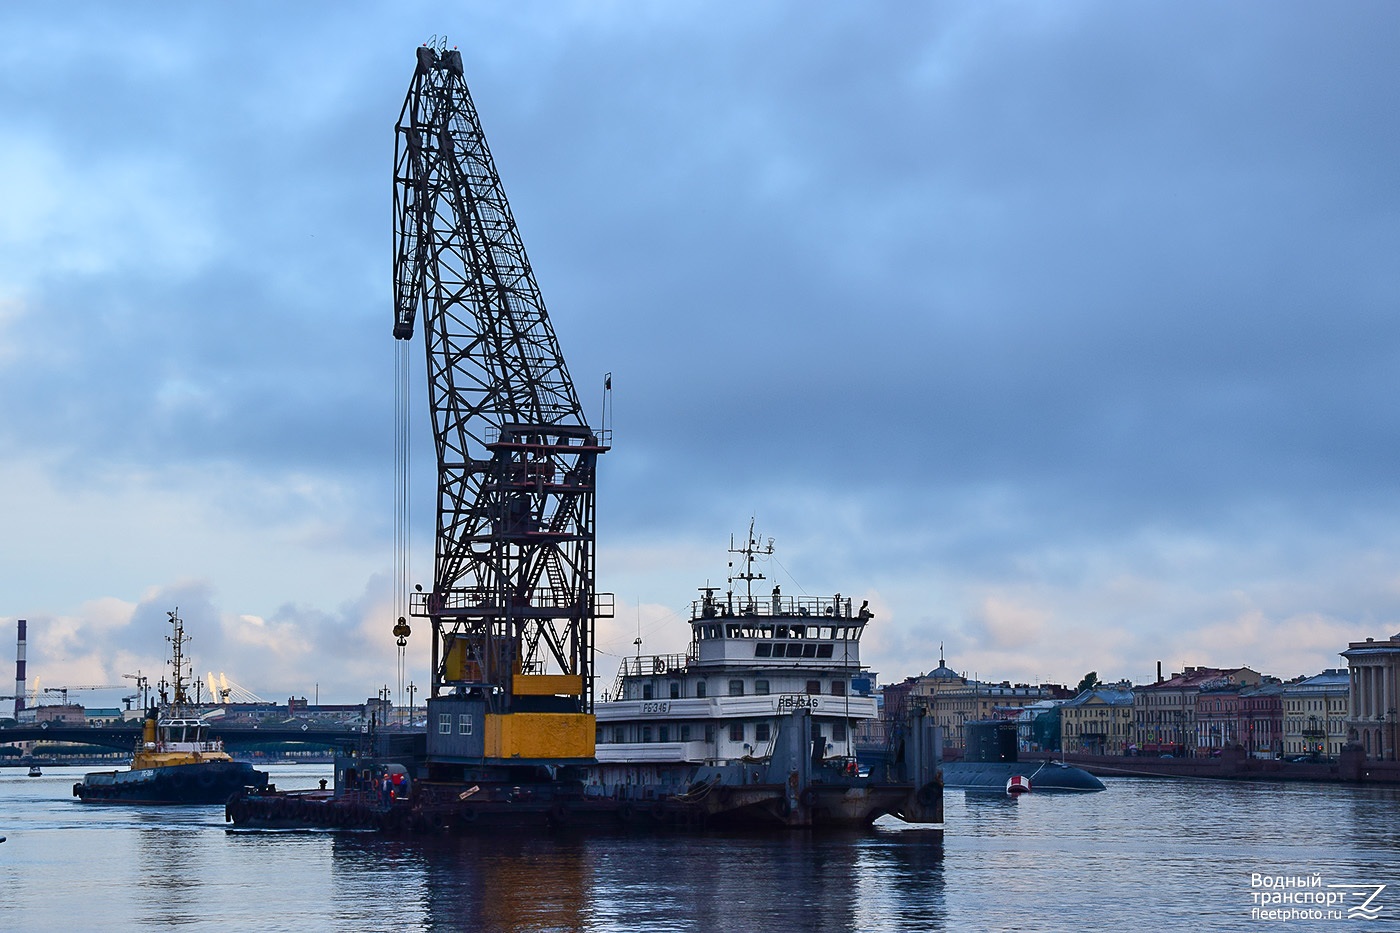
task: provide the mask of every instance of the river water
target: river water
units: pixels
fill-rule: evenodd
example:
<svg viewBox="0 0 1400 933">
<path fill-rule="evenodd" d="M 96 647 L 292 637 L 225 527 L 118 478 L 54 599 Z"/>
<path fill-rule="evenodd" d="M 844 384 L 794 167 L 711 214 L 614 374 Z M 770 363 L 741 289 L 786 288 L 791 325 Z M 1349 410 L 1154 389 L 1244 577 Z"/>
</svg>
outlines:
<svg viewBox="0 0 1400 933">
<path fill-rule="evenodd" d="M 109 807 L 79 804 L 69 793 L 83 768 L 51 768 L 39 779 L 9 767 L 0 771 L 0 931 L 124 931 L 176 925 L 185 930 L 320 930 L 739 931 L 1262 930 L 1400 930 L 1400 788 L 1188 781 L 1173 779 L 1110 779 L 1105 793 L 1002 797 L 948 791 L 945 837 L 889 825 L 851 835 L 627 835 L 391 841 L 361 832 L 230 831 L 219 807 Z M 1268 895 L 1300 892 L 1344 895 L 1334 914 L 1255 918 L 1252 909 L 1281 909 Z M 279 788 L 309 787 L 329 774 L 329 764 L 270 767 Z M 1279 876 L 1318 878 L 1321 887 L 1275 888 Z M 1388 885 L 1366 907 L 1377 919 L 1348 910 L 1381 884 Z"/>
</svg>

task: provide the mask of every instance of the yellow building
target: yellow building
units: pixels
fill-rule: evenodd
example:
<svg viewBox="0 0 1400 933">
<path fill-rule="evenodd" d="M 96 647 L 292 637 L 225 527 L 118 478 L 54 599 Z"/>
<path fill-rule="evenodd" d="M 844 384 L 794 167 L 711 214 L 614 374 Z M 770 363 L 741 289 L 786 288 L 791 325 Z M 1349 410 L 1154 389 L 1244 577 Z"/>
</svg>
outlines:
<svg viewBox="0 0 1400 933">
<path fill-rule="evenodd" d="M 1084 692 L 1060 706 L 1061 748 L 1065 753 L 1108 755 L 1122 755 L 1132 739 L 1134 696 L 1129 686 L 1102 687 Z"/>
<path fill-rule="evenodd" d="M 1328 670 L 1320 674 L 1285 685 L 1282 691 L 1284 754 L 1338 757 L 1347 739 L 1347 727 L 1349 716 L 1349 674 L 1342 670 Z"/>
</svg>

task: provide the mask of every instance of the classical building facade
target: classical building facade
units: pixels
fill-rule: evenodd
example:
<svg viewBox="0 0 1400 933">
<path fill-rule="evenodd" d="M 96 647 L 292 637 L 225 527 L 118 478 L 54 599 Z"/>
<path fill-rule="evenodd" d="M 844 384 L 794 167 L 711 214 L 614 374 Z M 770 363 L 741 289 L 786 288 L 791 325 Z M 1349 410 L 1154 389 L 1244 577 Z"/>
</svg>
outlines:
<svg viewBox="0 0 1400 933">
<path fill-rule="evenodd" d="M 1182 672 L 1153 684 L 1133 688 L 1134 698 L 1133 721 L 1133 744 L 1139 753 L 1152 754 L 1195 755 L 1197 746 L 1196 697 L 1206 687 L 1234 685 L 1258 686 L 1262 675 L 1248 668 L 1224 669 L 1201 667 L 1186 667 Z"/>
<path fill-rule="evenodd" d="M 1241 744 L 1239 733 L 1239 705 L 1241 692 L 1251 688 L 1238 683 L 1227 682 L 1202 687 L 1195 697 L 1195 745 L 1197 749 L 1214 751 Z"/>
<path fill-rule="evenodd" d="M 1283 716 L 1282 693 L 1285 686 L 1275 678 L 1267 678 L 1259 687 L 1241 689 L 1237 704 L 1238 725 L 1236 730 L 1241 744 L 1252 757 L 1264 759 L 1281 758 L 1284 752 L 1283 735 Z"/>
<path fill-rule="evenodd" d="M 1350 679 L 1348 672 L 1343 670 L 1328 670 L 1320 674 L 1287 684 L 1282 688 L 1284 754 L 1290 756 L 1305 755 L 1337 758 L 1348 739 Z"/>
<path fill-rule="evenodd" d="M 1353 642 L 1341 654 L 1349 663 L 1349 713 L 1347 733 L 1349 740 L 1360 744 L 1368 757 L 1383 760 L 1397 760 L 1397 717 L 1400 713 L 1400 633 L 1379 642 L 1371 637 L 1361 642 Z"/>
<path fill-rule="evenodd" d="M 1134 693 L 1125 685 L 1120 687 L 1103 687 L 1086 691 L 1061 705 L 1061 747 L 1064 752 L 1103 755 L 1122 755 L 1131 741 L 1133 722 Z"/>
</svg>

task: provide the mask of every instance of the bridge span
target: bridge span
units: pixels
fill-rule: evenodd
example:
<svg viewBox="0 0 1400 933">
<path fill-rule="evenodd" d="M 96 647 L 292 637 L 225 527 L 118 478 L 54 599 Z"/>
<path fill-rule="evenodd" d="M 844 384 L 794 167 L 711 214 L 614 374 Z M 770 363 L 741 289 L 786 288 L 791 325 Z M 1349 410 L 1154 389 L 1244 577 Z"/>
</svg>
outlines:
<svg viewBox="0 0 1400 933">
<path fill-rule="evenodd" d="M 352 748 L 359 742 L 363 734 L 358 727 L 319 727 L 311 724 L 234 726 L 209 723 L 209 737 L 222 741 L 229 750 L 248 745 L 275 743 L 295 743 L 330 748 Z M 141 734 L 141 726 L 78 726 L 55 723 L 43 723 L 31 726 L 0 728 L 0 745 L 19 742 L 37 742 L 74 743 L 130 751 L 134 748 Z M 381 730 L 395 732 L 401 730 Z"/>
</svg>

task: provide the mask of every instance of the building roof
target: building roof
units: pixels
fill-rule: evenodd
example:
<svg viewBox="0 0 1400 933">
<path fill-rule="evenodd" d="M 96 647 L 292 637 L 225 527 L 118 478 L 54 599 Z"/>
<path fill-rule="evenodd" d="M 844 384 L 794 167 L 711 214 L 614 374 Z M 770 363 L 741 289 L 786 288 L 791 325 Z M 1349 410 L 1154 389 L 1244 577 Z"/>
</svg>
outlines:
<svg viewBox="0 0 1400 933">
<path fill-rule="evenodd" d="M 1173 674 L 1169 679 L 1156 683 L 1134 687 L 1134 691 L 1157 690 L 1201 689 L 1219 682 L 1233 683 L 1248 680 L 1245 675 L 1252 675 L 1257 680 L 1261 675 L 1247 667 L 1231 669 L 1221 669 L 1205 667 L 1188 667 L 1182 672 Z"/>
<path fill-rule="evenodd" d="M 1098 688 L 1085 691 L 1062 705 L 1069 707 L 1080 707 L 1094 702 L 1112 706 L 1124 706 L 1131 707 L 1133 703 L 1133 691 L 1104 688 Z"/>
<path fill-rule="evenodd" d="M 1363 657 L 1368 655 L 1400 653 L 1400 632 L 1386 640 L 1378 641 L 1372 638 L 1368 638 L 1360 642 L 1350 642 L 1347 651 L 1340 652 L 1341 655 L 1349 660 L 1356 657 Z"/>
<path fill-rule="evenodd" d="M 946 665 L 943 655 L 942 645 L 940 643 L 940 659 L 939 666 L 924 676 L 928 678 L 942 680 L 966 680 L 962 676 L 958 674 Z"/>
<path fill-rule="evenodd" d="M 1344 670 L 1327 670 L 1322 673 L 1305 678 L 1299 682 L 1285 685 L 1283 691 L 1285 695 L 1328 693 L 1348 693 L 1350 688 L 1350 674 Z"/>
</svg>

